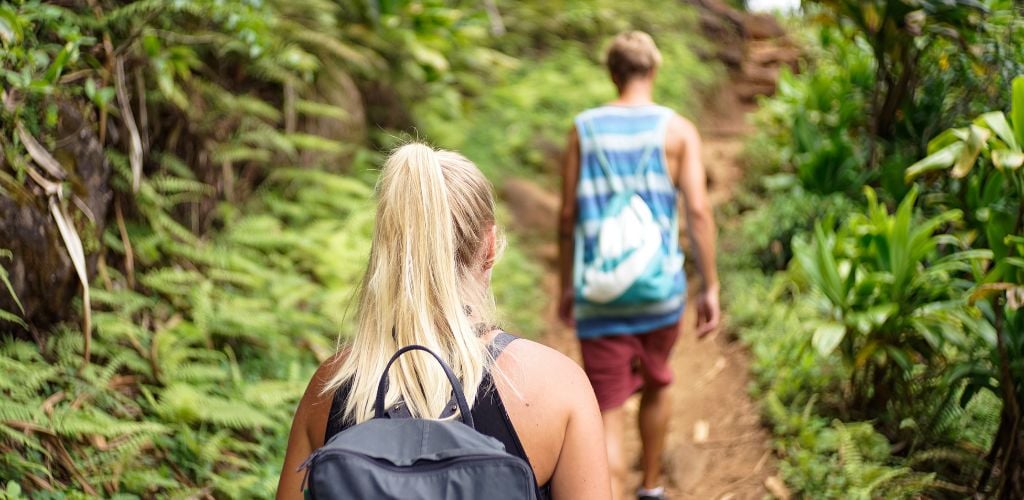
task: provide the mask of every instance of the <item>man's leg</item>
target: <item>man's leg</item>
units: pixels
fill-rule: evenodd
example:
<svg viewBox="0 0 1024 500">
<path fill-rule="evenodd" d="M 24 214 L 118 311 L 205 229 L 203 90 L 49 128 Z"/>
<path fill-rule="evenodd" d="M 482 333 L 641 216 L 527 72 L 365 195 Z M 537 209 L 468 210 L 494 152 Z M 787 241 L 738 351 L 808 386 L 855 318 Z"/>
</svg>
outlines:
<svg viewBox="0 0 1024 500">
<path fill-rule="evenodd" d="M 671 396 L 667 386 L 648 386 L 643 390 L 638 417 L 639 428 L 642 445 L 642 468 L 643 472 L 642 487 L 646 489 L 651 489 L 661 486 L 662 461 L 671 411 Z"/>
<path fill-rule="evenodd" d="M 592 385 L 602 413 L 610 473 L 612 477 L 612 487 L 613 499 L 620 500 L 629 498 L 623 495 L 628 466 L 623 451 L 624 441 L 625 415 L 624 402 L 643 385 L 642 377 L 633 370 L 633 360 L 640 354 L 642 347 L 637 339 L 632 336 L 608 336 L 595 339 L 586 339 L 581 342 L 581 351 L 585 371 Z"/>
<path fill-rule="evenodd" d="M 624 406 L 620 406 L 613 409 L 602 411 L 606 445 L 608 454 L 608 462 L 612 483 L 612 500 L 623 500 L 627 498 L 624 494 L 624 487 L 627 471 L 627 467 L 623 449 L 625 416 Z"/>
<path fill-rule="evenodd" d="M 649 490 L 662 487 L 662 464 L 671 412 L 671 397 L 669 386 L 673 377 L 669 360 L 671 351 L 679 335 L 679 324 L 673 324 L 637 337 L 643 346 L 641 360 L 643 369 L 644 383 L 639 411 L 638 420 L 642 449 L 642 489 Z"/>
</svg>

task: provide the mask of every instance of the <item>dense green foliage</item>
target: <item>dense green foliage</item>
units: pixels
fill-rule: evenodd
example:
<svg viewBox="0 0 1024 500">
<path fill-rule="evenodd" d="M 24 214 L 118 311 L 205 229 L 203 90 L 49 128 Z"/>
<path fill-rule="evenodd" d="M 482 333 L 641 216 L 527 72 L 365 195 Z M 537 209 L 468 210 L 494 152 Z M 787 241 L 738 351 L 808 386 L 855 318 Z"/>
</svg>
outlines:
<svg viewBox="0 0 1024 500">
<path fill-rule="evenodd" d="M 625 29 L 640 29 L 654 34 L 665 62 L 656 84 L 656 100 L 688 114 L 696 113 L 700 91 L 710 85 L 718 75 L 715 67 L 700 63 L 693 48 L 704 42 L 689 31 L 678 27 L 696 25 L 695 11 L 681 6 L 653 10 L 641 3 L 567 0 L 558 2 L 541 2 L 509 8 L 504 18 L 510 36 L 498 40 L 499 46 L 510 53 L 523 54 L 522 59 L 506 61 L 508 67 L 499 76 L 500 85 L 471 102 L 460 106 L 456 89 L 449 89 L 441 98 L 425 102 L 415 110 L 423 125 L 439 143 L 463 152 L 495 178 L 510 175 L 534 177 L 553 183 L 557 181 L 559 154 L 576 113 L 615 98 L 615 90 L 602 63 L 602 46 L 611 35 Z"/>
<path fill-rule="evenodd" d="M 0 4 L 0 71 L 4 91 L 0 113 L 0 195 L 44 209 L 54 203 L 69 235 L 61 243 L 98 257 L 88 299 L 72 304 L 79 316 L 45 331 L 23 320 L 18 310 L 0 311 L 0 472 L 7 497 L 57 498 L 86 496 L 269 497 L 274 491 L 293 408 L 312 371 L 352 329 L 351 300 L 361 277 L 373 221 L 372 186 L 382 150 L 411 135 L 467 153 L 497 185 L 509 174 L 545 176 L 562 143 L 573 113 L 610 97 L 614 91 L 599 63 L 601 42 L 629 25 L 652 31 L 669 60 L 658 94 L 668 104 L 692 111 L 697 90 L 716 74 L 694 57 L 696 15 L 683 4 L 656 11 L 609 0 L 544 2 L 492 2 L 276 0 L 98 2 L 55 5 L 34 0 Z M 110 220 L 91 222 L 74 201 L 79 180 L 73 162 L 49 154 L 60 140 L 54 134 L 68 102 L 85 117 L 112 165 Z M 543 303 L 540 267 L 513 241 L 493 275 L 501 326 L 529 336 L 540 332 Z M 0 249 L 0 294 L 12 291 L 4 266 L 13 255 Z M 91 358 L 85 363 L 83 326 L 91 331 Z M 52 160 L 68 175 L 63 178 L 46 168 Z"/>
<path fill-rule="evenodd" d="M 1009 2 L 810 1 L 805 15 L 819 21 L 802 36 L 810 58 L 805 72 L 782 75 L 778 96 L 765 100 L 754 121 L 763 127 L 751 141 L 751 166 L 757 175 L 731 209 L 741 219 L 723 240 L 738 250 L 726 263 L 725 294 L 735 327 L 753 350 L 758 395 L 764 398 L 765 418 L 774 426 L 785 479 L 799 493 L 815 498 L 864 497 L 961 497 L 976 494 L 1012 498 L 1022 493 L 1020 419 L 1021 245 L 1024 199 L 1021 195 L 1019 133 L 1024 111 L 1024 78 L 1010 84 L 1021 71 L 1024 26 L 1021 8 Z M 808 193 L 835 193 L 811 205 Z M 765 221 L 783 221 L 777 230 Z"/>
</svg>

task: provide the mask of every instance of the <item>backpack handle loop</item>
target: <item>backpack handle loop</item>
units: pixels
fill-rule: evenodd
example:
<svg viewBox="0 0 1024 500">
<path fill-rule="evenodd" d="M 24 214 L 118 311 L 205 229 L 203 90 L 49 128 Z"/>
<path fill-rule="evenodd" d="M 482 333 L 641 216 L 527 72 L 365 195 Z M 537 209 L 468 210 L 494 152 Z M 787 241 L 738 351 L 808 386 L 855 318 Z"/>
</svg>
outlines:
<svg viewBox="0 0 1024 500">
<path fill-rule="evenodd" d="M 475 428 L 474 421 L 467 401 L 460 383 L 452 370 L 437 353 L 426 347 L 419 345 L 411 345 L 400 348 L 390 359 L 381 375 L 376 396 L 374 418 L 382 418 L 384 414 L 385 398 L 388 387 L 388 372 L 393 363 L 397 361 L 400 356 L 410 351 L 417 350 L 427 352 L 440 364 L 452 386 L 455 399 L 461 414 L 461 421 L 470 427 Z"/>
</svg>

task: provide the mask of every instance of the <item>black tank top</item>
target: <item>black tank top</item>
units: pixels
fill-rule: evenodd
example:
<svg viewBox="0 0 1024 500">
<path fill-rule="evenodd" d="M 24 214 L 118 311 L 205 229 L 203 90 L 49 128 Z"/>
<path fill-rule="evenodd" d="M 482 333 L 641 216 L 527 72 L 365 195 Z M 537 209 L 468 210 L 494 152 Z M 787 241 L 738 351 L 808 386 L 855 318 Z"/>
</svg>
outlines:
<svg viewBox="0 0 1024 500">
<path fill-rule="evenodd" d="M 471 411 L 475 424 L 475 428 L 478 432 L 495 438 L 503 443 L 507 452 L 524 460 L 529 464 L 529 459 L 516 432 L 501 398 L 496 389 L 489 371 L 484 374 L 476 396 L 476 402 Z M 333 397 L 324 437 L 325 444 L 331 437 L 354 425 L 351 421 L 343 418 L 344 410 L 351 387 L 350 383 L 346 382 L 337 389 Z M 498 333 L 488 347 L 491 356 L 496 360 L 510 343 L 518 338 L 503 331 Z M 537 488 L 538 500 L 551 500 L 551 488 L 549 483 Z"/>
</svg>

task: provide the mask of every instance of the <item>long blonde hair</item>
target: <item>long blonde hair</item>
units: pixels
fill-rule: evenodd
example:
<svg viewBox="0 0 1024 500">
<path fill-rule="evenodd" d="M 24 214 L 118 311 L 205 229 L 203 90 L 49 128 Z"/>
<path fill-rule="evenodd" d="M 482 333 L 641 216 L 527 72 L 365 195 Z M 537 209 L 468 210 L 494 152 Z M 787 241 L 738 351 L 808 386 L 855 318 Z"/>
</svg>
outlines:
<svg viewBox="0 0 1024 500">
<path fill-rule="evenodd" d="M 389 358 L 401 347 L 417 343 L 436 351 L 449 365 L 460 380 L 471 406 L 488 361 L 484 343 L 473 325 L 490 323 L 494 306 L 484 277 L 490 267 L 487 244 L 495 221 L 492 187 L 473 163 L 458 153 L 435 149 L 415 142 L 398 147 L 385 162 L 377 187 L 377 214 L 368 268 L 364 277 L 358 307 L 358 325 L 347 357 L 324 388 L 325 394 L 349 381 L 351 387 L 345 409 L 346 418 L 358 423 L 372 418 L 378 380 Z M 390 384 L 385 400 L 387 407 L 403 400 L 414 416 L 432 418 L 440 416 L 451 397 L 450 385 L 436 361 L 424 353 L 414 352 L 403 355 L 390 371 Z"/>
</svg>

